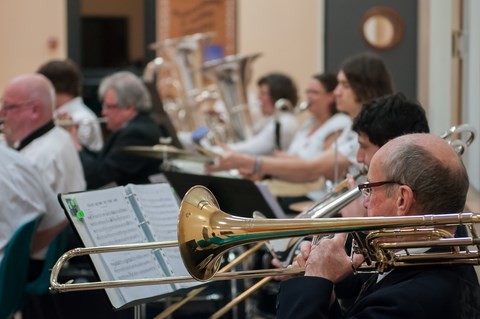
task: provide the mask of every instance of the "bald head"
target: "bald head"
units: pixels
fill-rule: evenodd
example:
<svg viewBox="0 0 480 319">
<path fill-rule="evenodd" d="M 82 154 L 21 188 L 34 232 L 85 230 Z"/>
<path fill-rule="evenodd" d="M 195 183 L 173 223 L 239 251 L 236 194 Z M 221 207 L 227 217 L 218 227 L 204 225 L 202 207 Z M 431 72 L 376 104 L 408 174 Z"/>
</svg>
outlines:
<svg viewBox="0 0 480 319">
<path fill-rule="evenodd" d="M 410 134 L 393 139 L 386 144 L 372 157 L 371 168 L 381 170 L 387 180 L 394 180 L 409 186 L 414 192 L 416 202 L 415 213 L 424 213 L 459 212 L 463 210 L 469 185 L 468 175 L 461 159 L 454 150 L 445 140 L 430 134 Z"/>
<path fill-rule="evenodd" d="M 53 108 L 55 96 L 55 92 L 52 84 L 46 77 L 40 74 L 26 74 L 15 77 L 7 86 L 5 93 L 6 96 L 8 92 L 11 92 L 19 97 L 24 99 L 24 101 L 33 101 L 41 105 L 45 109 L 45 113 L 53 112 Z"/>
<path fill-rule="evenodd" d="M 1 112 L 4 119 L 4 130 L 5 136 L 9 144 L 11 144 L 23 139 L 37 129 L 52 120 L 55 101 L 55 94 L 53 86 L 45 76 L 38 74 L 24 74 L 16 77 L 9 82 L 6 87 L 3 96 L 3 106 Z"/>
</svg>

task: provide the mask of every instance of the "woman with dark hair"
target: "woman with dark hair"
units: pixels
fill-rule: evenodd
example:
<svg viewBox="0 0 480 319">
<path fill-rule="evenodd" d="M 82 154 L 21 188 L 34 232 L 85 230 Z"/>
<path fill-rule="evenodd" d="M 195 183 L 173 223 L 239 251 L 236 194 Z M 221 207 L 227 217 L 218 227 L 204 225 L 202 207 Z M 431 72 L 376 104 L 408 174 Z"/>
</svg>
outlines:
<svg viewBox="0 0 480 319">
<path fill-rule="evenodd" d="M 281 156 L 297 157 L 304 159 L 310 159 L 314 157 L 331 146 L 337 136 L 346 128 L 351 125 L 351 121 L 348 115 L 342 113 L 338 113 L 333 92 L 337 85 L 337 81 L 336 76 L 330 73 L 316 74 L 310 80 L 306 91 L 308 107 L 308 110 L 311 115 L 297 132 L 286 154 L 281 154 Z"/>
<path fill-rule="evenodd" d="M 349 127 L 341 133 L 337 140 L 336 147 L 331 147 L 311 159 L 260 157 L 249 156 L 235 152 L 226 153 L 212 165 L 207 166 L 207 172 L 211 172 L 234 168 L 238 169 L 244 176 L 256 179 L 266 175 L 287 181 L 300 183 L 314 181 L 322 176 L 329 180 L 339 180 L 348 172 L 355 176 L 363 166 L 356 161 L 356 156 L 359 145 L 357 141 L 357 134 Z M 379 56 L 369 53 L 362 53 L 346 60 L 342 65 L 337 75 L 338 85 L 334 91 L 336 106 L 340 112 L 345 112 L 352 120 L 358 115 L 363 104 L 375 98 L 393 93 L 393 85 L 385 64 Z"/>
</svg>

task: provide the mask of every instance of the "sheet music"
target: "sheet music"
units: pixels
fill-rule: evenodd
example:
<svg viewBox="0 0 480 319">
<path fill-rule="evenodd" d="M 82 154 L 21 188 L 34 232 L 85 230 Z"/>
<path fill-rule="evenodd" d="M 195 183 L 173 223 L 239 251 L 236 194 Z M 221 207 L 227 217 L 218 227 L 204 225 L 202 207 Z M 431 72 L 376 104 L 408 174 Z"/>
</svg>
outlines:
<svg viewBox="0 0 480 319">
<path fill-rule="evenodd" d="M 153 231 L 153 234 L 155 241 L 166 241 L 177 240 L 177 227 L 179 208 L 170 185 L 166 183 L 161 184 L 139 185 L 128 185 L 134 194 L 145 218 L 148 222 Z"/>
<path fill-rule="evenodd" d="M 75 210 L 82 210 L 83 218 L 72 217 L 72 219 L 83 241 L 86 246 L 123 245 L 121 244 L 148 242 L 141 229 L 124 191 L 123 186 L 109 189 L 90 192 L 63 195 L 62 199 L 70 209 L 70 215 L 77 216 Z M 165 273 L 150 250 L 136 250 L 130 251 L 99 254 L 91 256 L 97 270 L 102 280 L 112 280 L 165 277 Z M 170 285 L 156 285 L 139 287 L 118 288 L 121 292 L 118 296 L 124 300 L 111 299 L 112 305 L 117 308 L 122 304 L 134 300 L 167 293 L 171 291 Z M 109 296 L 115 295 L 114 289 L 106 289 Z"/>
<path fill-rule="evenodd" d="M 168 182 L 163 184 L 137 185 L 126 185 L 134 194 L 146 220 L 150 228 L 155 241 L 177 241 L 177 231 L 179 208 L 174 191 Z M 171 276 L 190 276 L 182 260 L 178 247 L 162 248 L 161 252 L 171 271 Z M 194 282 L 192 283 L 180 283 L 176 284 L 180 289 L 200 284 Z"/>
</svg>

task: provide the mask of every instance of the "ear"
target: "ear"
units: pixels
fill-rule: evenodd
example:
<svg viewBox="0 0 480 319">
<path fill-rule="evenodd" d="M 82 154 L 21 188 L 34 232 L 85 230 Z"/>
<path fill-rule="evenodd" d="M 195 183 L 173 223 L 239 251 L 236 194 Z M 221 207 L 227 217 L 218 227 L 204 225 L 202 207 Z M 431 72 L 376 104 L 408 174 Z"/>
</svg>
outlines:
<svg viewBox="0 0 480 319">
<path fill-rule="evenodd" d="M 400 216 L 404 216 L 409 214 L 413 208 L 414 206 L 415 200 L 414 196 L 413 191 L 409 186 L 405 185 L 400 185 L 396 201 L 396 207 L 397 215 Z"/>
<path fill-rule="evenodd" d="M 42 110 L 43 107 L 38 103 L 34 101 L 30 102 L 32 103 L 31 109 L 30 116 L 32 119 L 36 119 L 42 116 L 43 113 Z"/>
</svg>

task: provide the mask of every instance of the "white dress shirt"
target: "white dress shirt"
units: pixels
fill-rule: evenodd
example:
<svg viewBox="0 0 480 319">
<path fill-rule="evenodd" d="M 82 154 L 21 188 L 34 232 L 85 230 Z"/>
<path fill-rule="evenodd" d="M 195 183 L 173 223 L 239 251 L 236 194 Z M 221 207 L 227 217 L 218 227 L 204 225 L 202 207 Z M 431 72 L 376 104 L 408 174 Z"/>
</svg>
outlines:
<svg viewBox="0 0 480 319">
<path fill-rule="evenodd" d="M 44 134 L 36 138 L 19 151 L 32 162 L 37 170 L 43 173 L 47 182 L 55 193 L 64 193 L 85 190 L 86 186 L 83 170 L 78 153 L 75 148 L 69 133 L 62 128 L 58 127 L 54 127 Z"/>
<path fill-rule="evenodd" d="M 103 139 L 100 124 L 98 123 L 96 114 L 84 104 L 82 97 L 76 97 L 55 110 L 54 114 L 55 118 L 59 114 L 66 113 L 76 122 L 80 122 L 78 130 L 78 138 L 81 145 L 93 151 L 99 151 L 103 146 Z"/>
<path fill-rule="evenodd" d="M 22 225 L 41 215 L 44 215 L 39 225 L 38 230 L 45 230 L 57 225 L 65 220 L 65 216 L 57 200 L 55 195 L 48 186 L 41 173 L 25 158 L 16 151 L 10 149 L 3 145 L 0 145 L 0 182 L 0 262 L 3 257 L 5 247 L 10 239 L 18 228 Z M 32 258 L 39 259 L 43 259 L 45 254 L 46 248 L 44 250 L 33 255 Z"/>
<path fill-rule="evenodd" d="M 317 123 L 316 119 L 312 117 L 306 120 L 304 125 L 297 132 L 288 150 L 288 154 L 294 156 L 304 159 L 312 159 L 318 156 L 322 152 L 324 151 L 324 144 L 327 138 L 333 134 L 340 132 L 352 125 L 352 121 L 348 115 L 341 113 L 336 113 L 312 133 L 311 132 Z"/>
<path fill-rule="evenodd" d="M 268 155 L 273 153 L 276 148 L 276 116 L 271 116 L 266 118 L 265 123 L 259 132 L 252 137 L 244 141 L 236 143 L 229 144 L 229 147 L 236 151 L 243 153 L 255 155 Z M 278 120 L 280 124 L 280 145 L 282 150 L 287 150 L 298 128 L 298 122 L 296 116 L 290 112 L 279 112 L 278 116 Z"/>
</svg>

